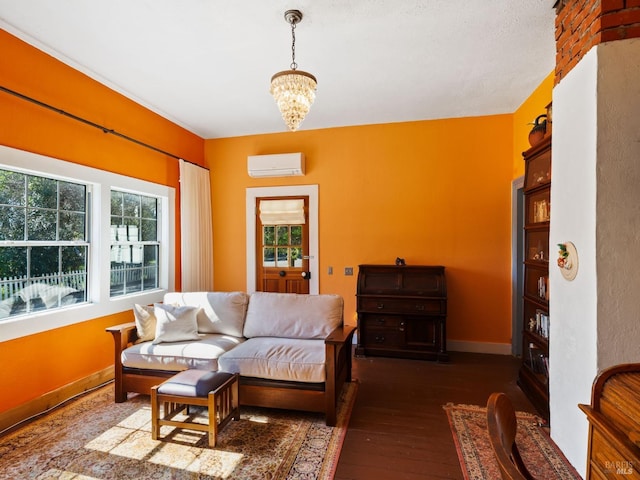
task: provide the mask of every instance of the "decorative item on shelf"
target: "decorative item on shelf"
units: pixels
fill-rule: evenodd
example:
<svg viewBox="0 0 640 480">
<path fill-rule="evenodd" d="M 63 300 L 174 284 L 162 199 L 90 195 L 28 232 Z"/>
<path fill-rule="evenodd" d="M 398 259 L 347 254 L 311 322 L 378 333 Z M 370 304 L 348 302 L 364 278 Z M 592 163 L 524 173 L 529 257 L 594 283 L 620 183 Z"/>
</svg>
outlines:
<svg viewBox="0 0 640 480">
<path fill-rule="evenodd" d="M 404 266 L 406 265 L 405 260 L 404 258 L 397 257 L 395 261 L 395 264 L 398 266 Z"/>
<path fill-rule="evenodd" d="M 559 248 L 557 264 L 560 269 L 561 273 L 566 280 L 572 281 L 577 276 L 578 266 L 578 259 L 576 247 L 572 242 L 567 242 L 563 243 L 558 243 Z"/>
<path fill-rule="evenodd" d="M 299 10 L 287 10 L 284 15 L 285 20 L 291 25 L 292 43 L 292 62 L 289 69 L 272 75 L 270 91 L 276 102 L 283 118 L 290 131 L 296 131 L 308 112 L 315 99 L 315 93 L 317 85 L 317 81 L 314 75 L 297 69 L 297 64 L 295 60 L 295 27 L 302 20 L 303 16 Z"/>
<path fill-rule="evenodd" d="M 529 134 L 528 138 L 529 142 L 532 147 L 534 146 L 544 139 L 545 134 L 546 130 L 546 121 L 547 115 L 543 114 L 537 117 L 533 123 L 533 127 Z"/>
<path fill-rule="evenodd" d="M 552 118 L 552 102 L 550 102 L 546 107 L 546 116 L 547 114 L 546 121 L 546 129 L 545 136 L 551 134 L 552 130 L 552 123 L 553 125 Z"/>
</svg>

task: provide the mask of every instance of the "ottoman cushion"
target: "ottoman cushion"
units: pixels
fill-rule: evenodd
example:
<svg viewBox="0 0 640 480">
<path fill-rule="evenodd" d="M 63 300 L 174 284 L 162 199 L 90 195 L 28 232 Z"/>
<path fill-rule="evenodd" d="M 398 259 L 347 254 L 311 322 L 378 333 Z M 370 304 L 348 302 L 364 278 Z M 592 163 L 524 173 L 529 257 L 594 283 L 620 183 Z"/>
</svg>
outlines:
<svg viewBox="0 0 640 480">
<path fill-rule="evenodd" d="M 158 393 L 168 395 L 175 395 L 189 397 L 206 397 L 210 392 L 215 390 L 234 375 L 233 374 L 224 372 L 216 372 L 191 369 L 180 372 L 163 383 L 157 389 Z"/>
</svg>

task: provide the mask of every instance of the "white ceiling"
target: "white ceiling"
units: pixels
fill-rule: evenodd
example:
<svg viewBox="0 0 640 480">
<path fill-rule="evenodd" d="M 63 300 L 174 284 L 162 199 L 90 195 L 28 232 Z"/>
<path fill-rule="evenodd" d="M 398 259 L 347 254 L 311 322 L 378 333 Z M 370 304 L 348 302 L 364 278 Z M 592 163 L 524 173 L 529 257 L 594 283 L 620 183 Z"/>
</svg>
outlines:
<svg viewBox="0 0 640 480">
<path fill-rule="evenodd" d="M 111 0 L 0 0 L 0 27 L 202 137 L 214 138 L 287 131 L 268 89 L 272 74 L 289 68 L 291 61 L 291 31 L 283 16 L 286 9 L 302 10 L 304 17 L 296 29 L 296 59 L 299 69 L 312 73 L 319 80 L 316 101 L 300 130 L 389 122 L 512 113 L 555 67 L 554 0 Z"/>
</svg>

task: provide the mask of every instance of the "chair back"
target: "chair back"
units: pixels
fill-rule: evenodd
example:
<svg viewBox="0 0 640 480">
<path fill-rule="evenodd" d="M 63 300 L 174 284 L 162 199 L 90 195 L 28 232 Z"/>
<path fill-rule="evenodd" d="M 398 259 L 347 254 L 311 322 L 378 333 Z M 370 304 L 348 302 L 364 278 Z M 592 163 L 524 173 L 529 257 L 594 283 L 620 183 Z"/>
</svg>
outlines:
<svg viewBox="0 0 640 480">
<path fill-rule="evenodd" d="M 487 416 L 488 430 L 490 442 L 499 466 L 503 480 L 536 480 L 528 471 L 522 460 L 515 441 L 517 429 L 517 421 L 514 409 L 512 404 L 508 397 L 503 393 L 492 393 L 487 404 Z"/>
</svg>

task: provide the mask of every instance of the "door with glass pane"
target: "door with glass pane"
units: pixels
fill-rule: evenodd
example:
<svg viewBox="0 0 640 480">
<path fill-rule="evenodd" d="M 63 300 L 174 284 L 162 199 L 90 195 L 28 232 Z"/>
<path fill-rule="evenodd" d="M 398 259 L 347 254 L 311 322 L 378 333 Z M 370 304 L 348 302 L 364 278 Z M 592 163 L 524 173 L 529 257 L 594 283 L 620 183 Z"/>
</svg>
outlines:
<svg viewBox="0 0 640 480">
<path fill-rule="evenodd" d="M 308 270 L 308 197 L 283 197 L 273 198 L 257 198 L 256 233 L 257 282 L 256 291 L 309 294 L 309 279 L 311 274 Z"/>
</svg>

